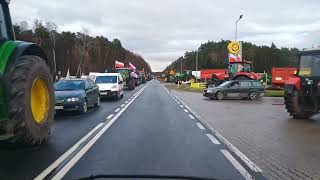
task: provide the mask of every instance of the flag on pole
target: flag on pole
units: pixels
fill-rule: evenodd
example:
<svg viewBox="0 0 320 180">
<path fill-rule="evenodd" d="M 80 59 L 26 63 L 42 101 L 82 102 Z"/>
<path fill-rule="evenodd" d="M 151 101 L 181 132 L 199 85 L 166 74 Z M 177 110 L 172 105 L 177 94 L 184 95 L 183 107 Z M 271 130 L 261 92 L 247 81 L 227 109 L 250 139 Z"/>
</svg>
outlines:
<svg viewBox="0 0 320 180">
<path fill-rule="evenodd" d="M 236 54 L 233 54 L 229 53 L 229 62 L 232 62 L 230 63 L 235 62 L 241 62 L 242 60 L 241 56 Z"/>
<path fill-rule="evenodd" d="M 115 61 L 115 68 L 124 68 L 124 63 L 117 61 Z"/>
<path fill-rule="evenodd" d="M 129 69 L 135 70 L 136 68 L 133 64 L 132 65 L 130 61 L 129 64 Z"/>
<path fill-rule="evenodd" d="M 66 77 L 66 79 L 70 79 L 70 74 L 69 69 L 68 69 Z"/>
</svg>

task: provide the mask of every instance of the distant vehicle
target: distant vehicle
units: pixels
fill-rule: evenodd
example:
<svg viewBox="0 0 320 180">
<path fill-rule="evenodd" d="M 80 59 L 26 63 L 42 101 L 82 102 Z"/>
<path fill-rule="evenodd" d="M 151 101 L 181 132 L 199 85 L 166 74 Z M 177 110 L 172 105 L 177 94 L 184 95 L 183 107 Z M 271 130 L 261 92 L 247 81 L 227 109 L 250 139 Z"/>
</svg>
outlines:
<svg viewBox="0 0 320 180">
<path fill-rule="evenodd" d="M 126 68 L 116 68 L 116 70 L 119 74 L 120 73 L 124 80 L 124 84 L 123 82 L 124 87 L 128 90 L 134 90 L 135 88 L 135 82 L 138 77 L 136 73 L 134 73 L 132 69 Z"/>
<path fill-rule="evenodd" d="M 113 98 L 117 100 L 121 98 L 119 97 L 123 97 L 124 89 L 124 84 L 123 79 L 120 73 L 90 73 L 89 76 L 94 76 L 94 82 L 99 86 L 100 92 L 101 97 L 109 97 Z"/>
<path fill-rule="evenodd" d="M 88 107 L 93 106 L 98 107 L 100 106 L 100 102 L 99 87 L 95 85 L 93 81 L 89 79 L 84 79 L 76 78 L 74 79 L 63 79 L 55 83 L 54 88 L 55 86 L 55 95 L 56 99 L 55 108 L 56 111 L 79 111 L 83 113 L 87 113 Z"/>
<path fill-rule="evenodd" d="M 212 99 L 223 100 L 221 99 L 228 98 L 247 98 L 251 100 L 255 100 L 259 98 L 259 97 L 263 97 L 265 92 L 263 87 L 259 81 L 255 80 L 230 80 L 232 81 L 227 81 L 221 84 L 217 87 L 208 88 L 204 90 L 203 95 Z"/>
</svg>

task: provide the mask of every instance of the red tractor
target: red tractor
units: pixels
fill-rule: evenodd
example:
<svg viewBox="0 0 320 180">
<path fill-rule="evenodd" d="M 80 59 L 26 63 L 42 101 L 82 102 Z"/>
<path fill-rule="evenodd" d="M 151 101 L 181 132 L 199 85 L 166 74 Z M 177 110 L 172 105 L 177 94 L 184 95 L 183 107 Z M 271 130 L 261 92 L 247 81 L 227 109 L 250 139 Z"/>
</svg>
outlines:
<svg viewBox="0 0 320 180">
<path fill-rule="evenodd" d="M 213 87 L 217 86 L 225 81 L 230 80 L 256 80 L 260 79 L 260 75 L 256 74 L 258 73 L 251 72 L 251 62 L 249 61 L 238 61 L 236 62 L 229 62 L 228 71 L 226 76 L 224 76 L 220 74 L 212 74 L 212 78 L 211 79 L 207 85 L 207 87 Z"/>
<path fill-rule="evenodd" d="M 284 97 L 286 109 L 293 118 L 303 119 L 308 118 L 315 114 L 319 112 L 320 92 L 320 49 L 313 49 L 311 50 L 305 50 L 298 53 L 299 61 L 299 65 L 296 73 L 293 77 L 289 77 L 289 79 L 285 82 L 284 89 L 285 93 Z"/>
</svg>

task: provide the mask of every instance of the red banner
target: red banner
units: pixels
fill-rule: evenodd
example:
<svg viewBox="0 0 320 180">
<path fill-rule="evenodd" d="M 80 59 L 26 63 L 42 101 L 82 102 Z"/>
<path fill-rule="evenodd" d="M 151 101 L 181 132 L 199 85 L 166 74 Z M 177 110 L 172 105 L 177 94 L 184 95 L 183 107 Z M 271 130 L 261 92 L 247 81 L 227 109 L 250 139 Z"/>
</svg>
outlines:
<svg viewBox="0 0 320 180">
<path fill-rule="evenodd" d="M 115 68 L 124 68 L 124 63 L 117 61 L 115 61 Z"/>
</svg>

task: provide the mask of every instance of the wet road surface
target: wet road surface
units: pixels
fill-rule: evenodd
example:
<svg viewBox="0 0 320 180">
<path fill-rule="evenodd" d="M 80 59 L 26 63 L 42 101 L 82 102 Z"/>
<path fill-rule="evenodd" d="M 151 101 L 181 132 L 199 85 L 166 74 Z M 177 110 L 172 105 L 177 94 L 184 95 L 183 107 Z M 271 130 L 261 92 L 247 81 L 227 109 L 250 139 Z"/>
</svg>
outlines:
<svg viewBox="0 0 320 180">
<path fill-rule="evenodd" d="M 127 92 L 121 101 L 106 103 L 97 110 L 92 110 L 87 116 L 64 116 L 58 117 L 50 141 L 40 147 L 27 149 L 9 150 L 0 149 L 0 157 L 1 161 L 0 174 L 0 179 L 27 179 L 38 178 L 69 179 L 102 174 L 143 174 L 195 176 L 222 179 L 264 179 L 258 169 L 244 161 L 226 146 L 222 140 L 201 122 L 157 81 L 151 81 L 145 86 L 133 92 Z"/>
<path fill-rule="evenodd" d="M 264 173 L 268 179 L 320 179 L 320 119 L 318 115 L 309 120 L 305 120 L 291 119 L 285 109 L 283 98 L 276 98 L 266 97 L 261 100 L 256 101 L 242 100 L 225 100 L 221 101 L 211 100 L 202 96 L 200 93 L 175 91 L 173 92 L 199 115 L 201 119 L 207 123 L 228 140 L 247 156 L 256 164 L 263 169 Z"/>
</svg>

